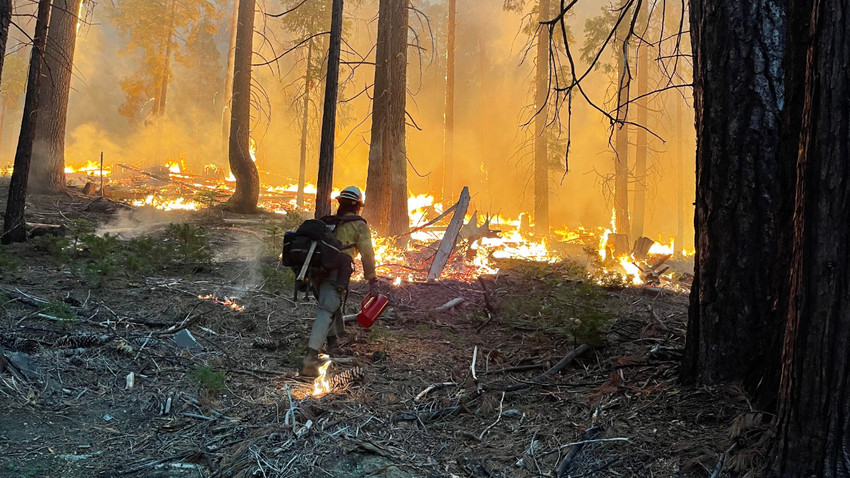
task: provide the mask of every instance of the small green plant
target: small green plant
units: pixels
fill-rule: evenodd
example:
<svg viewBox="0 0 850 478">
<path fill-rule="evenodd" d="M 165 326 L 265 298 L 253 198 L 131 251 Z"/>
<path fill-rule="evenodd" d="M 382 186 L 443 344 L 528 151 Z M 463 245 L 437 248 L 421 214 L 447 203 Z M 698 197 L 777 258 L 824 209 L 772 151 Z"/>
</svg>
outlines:
<svg viewBox="0 0 850 478">
<path fill-rule="evenodd" d="M 84 275 L 88 281 L 93 287 L 100 288 L 114 277 L 117 267 L 112 258 L 107 257 L 97 261 L 85 264 L 84 269 Z"/>
<path fill-rule="evenodd" d="M 285 231 L 277 225 L 273 225 L 265 229 L 266 234 L 264 243 L 267 253 L 276 257 L 281 254 L 283 237 Z"/>
<path fill-rule="evenodd" d="M 185 262 L 205 264 L 209 263 L 212 259 L 212 255 L 210 251 L 209 241 L 205 231 L 191 224 L 186 223 L 182 224 L 170 224 L 166 231 L 167 238 L 176 244 L 176 249 L 177 259 Z"/>
<path fill-rule="evenodd" d="M 71 245 L 75 253 L 79 247 L 79 243 L 83 236 L 94 234 L 96 229 L 95 224 L 88 220 L 80 218 L 78 219 L 72 220 L 68 227 L 68 231 L 71 239 Z"/>
<path fill-rule="evenodd" d="M 197 382 L 203 389 L 209 392 L 218 393 L 225 389 L 225 376 L 223 372 L 217 371 L 210 365 L 202 364 L 197 366 L 189 372 L 190 378 Z"/>
<path fill-rule="evenodd" d="M 15 270 L 20 266 L 19 262 L 13 259 L 8 257 L 5 252 L 5 247 L 0 247 L 0 271 L 11 271 Z"/>
<path fill-rule="evenodd" d="M 102 237 L 92 233 L 81 235 L 78 241 L 77 252 L 85 252 L 87 256 L 97 260 L 103 260 L 110 257 L 119 252 L 122 246 L 117 236 L 106 233 Z"/>
<path fill-rule="evenodd" d="M 39 309 L 42 314 L 57 318 L 61 321 L 74 321 L 77 317 L 74 311 L 70 307 L 69 305 L 61 301 L 53 301 L 42 305 L 41 305 Z"/>
<path fill-rule="evenodd" d="M 421 323 L 415 327 L 416 332 L 421 333 L 426 333 L 430 331 L 430 327 L 427 324 Z"/>
<path fill-rule="evenodd" d="M 34 249 L 45 253 L 50 257 L 57 262 L 65 262 L 68 258 L 68 251 L 70 244 L 69 238 L 45 235 L 36 237 L 32 241 Z"/>
<path fill-rule="evenodd" d="M 369 329 L 370 331 L 368 336 L 367 341 L 372 344 L 385 344 L 391 340 L 396 335 L 386 327 L 381 325 L 375 325 Z"/>
<path fill-rule="evenodd" d="M 294 286 L 295 276 L 291 269 L 287 268 L 277 268 L 262 264 L 260 271 L 264 281 L 262 288 L 270 293 L 277 294 L 284 292 L 291 292 Z"/>
</svg>

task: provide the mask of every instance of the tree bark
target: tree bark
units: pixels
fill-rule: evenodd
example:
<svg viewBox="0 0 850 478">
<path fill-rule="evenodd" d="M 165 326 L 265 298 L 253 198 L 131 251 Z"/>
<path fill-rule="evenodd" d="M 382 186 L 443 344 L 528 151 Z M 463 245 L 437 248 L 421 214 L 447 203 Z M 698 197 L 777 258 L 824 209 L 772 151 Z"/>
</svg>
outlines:
<svg viewBox="0 0 850 478">
<path fill-rule="evenodd" d="M 319 161 L 315 212 L 317 219 L 331 214 L 331 195 L 333 183 L 336 119 L 339 79 L 339 69 L 342 27 L 342 20 L 344 4 L 343 0 L 333 0 L 333 6 L 331 24 L 331 36 L 328 54 L 328 64 L 326 80 Z"/>
<path fill-rule="evenodd" d="M 27 185 L 38 113 L 39 89 L 50 11 L 50 0 L 39 0 L 37 14 L 37 20 L 33 40 L 27 83 L 27 88 L 20 132 L 8 194 L 4 224 L 4 231 L 1 243 L 6 244 L 13 242 L 22 242 L 26 240 L 25 217 L 25 204 L 27 192 Z M 0 10 L 0 17 L 5 13 Z"/>
<path fill-rule="evenodd" d="M 228 157 L 229 135 L 229 131 L 231 116 L 232 83 L 234 72 L 235 48 L 238 22 L 239 4 L 239 0 L 233 0 L 234 4 L 231 25 L 231 33 L 227 58 L 228 58 L 227 70 L 225 76 L 225 83 L 222 98 L 222 112 L 221 153 L 223 158 Z"/>
<path fill-rule="evenodd" d="M 232 111 L 230 132 L 229 155 L 230 167 L 236 180 L 235 193 L 227 200 L 226 207 L 235 212 L 245 214 L 256 213 L 259 194 L 259 184 L 258 171 L 250 156 L 250 102 L 253 29 L 255 10 L 255 0 L 239 0 L 239 10 L 234 65 L 234 74 L 232 96 Z"/>
<path fill-rule="evenodd" d="M 547 140 L 544 136 L 548 111 L 547 104 L 548 96 L 550 67 L 549 60 L 549 35 L 548 26 L 540 24 L 538 29 L 535 101 L 535 132 L 533 168 L 534 182 L 534 213 L 535 235 L 540 238 L 548 237 L 549 233 L 548 170 L 548 149 Z M 550 0 L 539 0 L 538 20 L 542 22 L 550 20 Z"/>
<path fill-rule="evenodd" d="M 628 197 L 629 169 L 629 144 L 628 125 L 626 125 L 629 96 L 630 80 L 627 62 L 629 53 L 628 44 L 623 42 L 621 52 L 618 56 L 618 84 L 617 111 L 616 115 L 617 121 L 614 125 L 615 131 L 614 200 L 615 232 L 628 235 L 630 231 L 630 223 Z"/>
<path fill-rule="evenodd" d="M 632 210 L 631 236 L 633 241 L 644 235 L 645 209 L 647 185 L 646 171 L 647 167 L 648 137 L 646 129 L 648 125 L 648 111 L 647 98 L 642 95 L 648 94 L 648 58 L 647 51 L 649 45 L 639 43 L 637 50 L 637 93 L 638 99 L 634 102 L 637 109 L 636 117 L 638 126 L 635 135 L 636 146 L 634 176 L 634 204 Z M 649 2 L 643 2 L 643 9 L 647 8 Z"/>
<path fill-rule="evenodd" d="M 296 204 L 299 209 L 304 208 L 304 191 L 306 180 L 307 144 L 309 117 L 310 92 L 313 80 L 311 67 L 313 46 L 312 41 L 308 42 L 307 63 L 305 78 L 301 131 L 299 170 L 298 187 L 296 199 Z"/>
<path fill-rule="evenodd" d="M 684 171 L 686 162 L 683 156 L 683 143 L 682 139 L 683 133 L 682 123 L 683 119 L 683 101 L 677 93 L 674 97 L 676 105 L 676 156 L 674 168 L 676 173 L 676 190 L 677 206 L 676 210 L 677 218 L 677 226 L 674 244 L 675 252 L 680 254 L 684 252 L 684 223 L 685 219 L 684 206 Z"/>
<path fill-rule="evenodd" d="M 445 110 L 445 131 L 442 198 L 453 198 L 454 135 L 454 106 L 455 84 L 456 16 L 456 0 L 449 0 L 448 5 L 447 36 L 446 65 L 446 87 Z"/>
<path fill-rule="evenodd" d="M 73 66 L 79 12 L 81 0 L 54 0 L 51 12 L 45 51 L 44 68 L 46 72 L 45 79 L 40 85 L 40 120 L 37 124 L 33 147 L 32 170 L 29 179 L 29 187 L 33 192 L 56 194 L 66 192 L 65 161 L 65 133 L 68 104 Z"/>
<path fill-rule="evenodd" d="M 850 0 L 791 2 L 788 14 L 790 39 L 808 43 L 800 140 L 798 152 L 790 299 L 782 359 L 782 375 L 779 395 L 777 473 L 782 476 L 850 477 L 850 380 L 850 245 L 846 240 L 850 232 L 850 106 L 847 101 L 850 89 L 846 66 L 850 53 L 850 26 L 847 21 Z M 802 35 L 798 28 L 801 21 L 810 26 Z M 806 42 L 805 33 L 812 39 Z"/>
<path fill-rule="evenodd" d="M 407 54 L 409 19 L 408 1 L 396 1 L 393 5 L 392 25 L 391 66 L 388 73 L 391 92 L 387 129 L 389 134 L 386 138 L 391 140 L 390 144 L 392 176 L 392 189 L 389 224 L 389 234 L 400 238 L 396 240 L 397 247 L 406 248 L 408 235 L 403 236 L 410 228 L 408 205 L 406 138 Z"/>
<path fill-rule="evenodd" d="M 780 132 L 780 112 L 784 91 L 782 64 L 784 53 L 784 0 L 736 1 L 727 2 L 693 1 L 690 7 L 692 40 L 695 64 L 694 79 L 697 143 L 696 161 L 695 276 L 691 293 L 683 378 L 705 384 L 742 379 L 751 391 L 767 375 L 775 373 L 777 367 L 770 363 L 771 336 L 783 325 L 772 316 L 772 279 L 775 270 L 777 178 L 779 168 L 777 154 Z"/>
<path fill-rule="evenodd" d="M 170 80 L 170 64 L 172 53 L 172 49 L 173 43 L 172 38 L 174 34 L 174 21 L 176 13 L 176 4 L 177 0 L 172 0 L 171 7 L 171 11 L 168 28 L 165 40 L 165 50 L 163 60 L 163 68 L 162 79 L 158 93 L 158 100 L 159 104 L 158 113 L 161 116 L 165 116 L 166 111 L 167 93 Z"/>
<path fill-rule="evenodd" d="M 11 22 L 12 8 L 12 0 L 0 0 L 0 51 L 5 52 L 6 44 L 8 39 L 9 27 Z M 0 56 L 0 76 L 2 73 L 5 56 L 4 54 Z"/>
<path fill-rule="evenodd" d="M 386 234 L 406 232 L 409 225 L 407 205 L 405 124 L 407 39 L 408 19 L 407 1 L 393 0 L 381 0 L 379 10 L 378 35 L 376 52 L 375 85 L 365 207 L 364 214 L 380 234 Z"/>
</svg>

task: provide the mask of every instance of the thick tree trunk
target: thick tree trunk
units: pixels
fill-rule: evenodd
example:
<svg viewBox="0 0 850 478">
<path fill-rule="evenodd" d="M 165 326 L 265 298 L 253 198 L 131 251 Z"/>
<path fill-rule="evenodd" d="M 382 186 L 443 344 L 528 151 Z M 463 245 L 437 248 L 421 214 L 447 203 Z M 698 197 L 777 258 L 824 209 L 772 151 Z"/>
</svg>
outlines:
<svg viewBox="0 0 850 478">
<path fill-rule="evenodd" d="M 405 133 L 406 81 L 406 59 L 408 18 L 407 1 L 395 0 L 381 0 L 379 10 L 378 34 L 376 54 L 375 84 L 366 196 L 365 215 L 381 234 L 389 234 L 391 230 L 406 231 L 409 226 L 407 219 L 406 154 Z"/>
<path fill-rule="evenodd" d="M 533 168 L 534 182 L 534 212 L 535 234 L 538 238 L 548 237 L 549 233 L 548 168 L 548 149 L 547 140 L 544 134 L 548 112 L 547 106 L 549 83 L 549 40 L 550 42 L 548 27 L 540 24 L 538 33 L 535 98 L 535 132 Z M 538 20 L 541 22 L 550 20 L 550 0 L 539 0 Z"/>
<path fill-rule="evenodd" d="M 331 214 L 331 195 L 333 183 L 333 176 L 335 141 L 336 119 L 339 78 L 339 68 L 342 27 L 342 20 L 344 4 L 343 0 L 333 0 L 333 6 L 331 24 L 331 36 L 328 54 L 328 66 L 326 79 L 324 105 L 319 160 L 315 214 L 317 218 L 323 217 Z"/>
<path fill-rule="evenodd" d="M 777 369 L 770 362 L 771 336 L 783 326 L 772 317 L 774 260 L 776 245 L 776 215 L 778 161 L 777 152 L 780 135 L 780 112 L 784 91 L 782 64 L 784 53 L 784 0 L 735 1 L 727 2 L 691 2 L 691 34 L 695 60 L 694 81 L 697 138 L 695 235 L 696 239 L 695 276 L 691 293 L 683 378 L 706 384 L 742 379 L 750 389 Z"/>
<path fill-rule="evenodd" d="M 165 40 L 165 50 L 163 58 L 163 70 L 162 79 L 158 93 L 158 99 L 159 103 L 158 112 L 159 116 L 165 116 L 166 110 L 168 86 L 171 78 L 170 67 L 172 52 L 174 29 L 174 21 L 176 13 L 176 4 L 177 0 L 172 0 L 171 7 L 171 11 L 168 28 Z"/>
<path fill-rule="evenodd" d="M 389 42 L 389 21 L 388 16 L 389 0 L 381 0 L 379 4 L 379 12 L 376 51 L 376 60 L 374 80 L 374 93 L 372 105 L 372 123 L 367 173 L 366 198 L 363 214 L 373 228 L 383 235 L 387 233 L 390 181 L 384 164 L 390 161 L 383 152 L 384 148 L 383 132 L 387 114 L 388 103 L 386 98 L 388 94 Z"/>
<path fill-rule="evenodd" d="M 618 108 L 616 116 L 618 121 L 614 124 L 615 131 L 614 198 L 615 232 L 628 235 L 630 231 L 630 222 L 628 198 L 629 168 L 629 143 L 628 126 L 626 126 L 629 97 L 630 78 L 626 65 L 629 52 L 627 44 L 623 43 L 621 52 L 618 56 Z"/>
<path fill-rule="evenodd" d="M 392 191 L 389 224 L 389 233 L 393 236 L 400 236 L 408 231 L 410 226 L 408 206 L 406 137 L 407 57 L 409 18 L 408 1 L 396 1 L 393 6 L 392 19 L 391 67 L 388 72 L 391 89 L 388 130 L 389 134 L 387 138 L 392 140 L 390 144 L 392 176 Z M 396 245 L 401 247 L 406 246 L 407 235 L 398 240 Z"/>
<path fill-rule="evenodd" d="M 255 0 L 240 0 L 234 66 L 234 74 L 232 96 L 232 112 L 230 132 L 229 155 L 230 168 L 236 180 L 235 192 L 227 201 L 226 206 L 233 211 L 244 214 L 257 212 L 259 189 L 258 171 L 250 156 L 250 102 L 253 29 L 255 10 Z"/>
<path fill-rule="evenodd" d="M 442 194 L 443 198 L 449 198 L 454 196 L 453 187 L 454 145 L 454 106 L 455 84 L 455 63 L 456 37 L 455 33 L 456 27 L 456 0 L 449 0 L 448 5 L 447 38 L 446 65 L 446 86 L 445 109 L 445 133 L 443 171 L 443 183 Z"/>
<path fill-rule="evenodd" d="M 683 153 L 683 129 L 682 125 L 683 117 L 683 102 L 678 93 L 673 97 L 676 104 L 676 155 L 674 168 L 675 172 L 677 206 L 676 210 L 677 218 L 677 226 L 674 244 L 675 252 L 681 254 L 684 250 L 684 224 L 685 220 L 684 207 L 684 173 L 686 163 Z"/>
<path fill-rule="evenodd" d="M 308 42 L 307 62 L 305 78 L 301 131 L 299 168 L 298 187 L 296 199 L 296 204 L 299 209 L 304 208 L 304 191 L 306 180 L 307 142 L 308 135 L 309 117 L 310 94 L 313 80 L 312 75 L 312 54 L 313 50 L 312 41 Z"/>
<path fill-rule="evenodd" d="M 237 32 L 239 5 L 239 0 L 233 0 L 234 4 L 231 25 L 231 33 L 229 47 L 227 57 L 228 61 L 227 68 L 225 75 L 225 83 L 222 98 L 221 153 L 223 158 L 227 158 L 228 154 L 229 138 L 229 130 L 231 118 L 231 110 L 232 84 L 234 72 L 235 50 Z"/>
<path fill-rule="evenodd" d="M 777 472 L 780 476 L 846 477 L 850 475 L 850 355 L 850 246 L 847 240 L 850 230 L 850 150 L 850 83 L 846 71 L 850 50 L 850 26 L 847 15 L 850 10 L 850 0 L 823 0 L 815 2 L 790 2 L 791 8 L 788 13 L 790 39 L 805 46 L 807 32 L 813 37 L 806 56 L 805 82 L 797 173 L 790 297 L 782 361 L 782 373 L 779 397 L 779 434 Z M 800 58 L 790 55 L 789 62 L 796 62 Z"/>
<path fill-rule="evenodd" d="M 41 79 L 41 69 L 43 62 L 50 10 L 50 0 L 39 0 L 37 14 L 37 20 L 33 40 L 27 83 L 27 87 L 21 127 L 8 194 L 4 223 L 4 231 L 1 242 L 5 244 L 13 242 L 22 242 L 26 240 L 25 217 L 25 203 L 27 192 L 27 185 L 38 113 L 39 93 L 39 86 Z M 0 18 L 5 13 L 0 10 Z"/>
<path fill-rule="evenodd" d="M 33 147 L 32 170 L 29 179 L 29 187 L 31 191 L 39 193 L 62 193 L 66 192 L 65 163 L 65 129 L 75 48 L 78 16 L 81 0 L 54 0 L 51 11 L 44 63 L 44 68 L 47 73 L 40 85 L 39 121 L 37 125 Z"/>
<path fill-rule="evenodd" d="M 642 96 L 648 93 L 648 45 L 641 44 L 637 49 L 637 96 L 640 98 L 635 101 L 637 122 L 638 126 L 635 135 L 636 145 L 634 175 L 634 202 L 632 210 L 631 236 L 633 241 L 644 235 L 645 207 L 646 200 L 647 182 L 646 172 L 647 166 L 648 138 L 646 129 L 648 125 L 648 111 L 647 98 Z M 648 2 L 644 2 L 645 9 Z"/>
<path fill-rule="evenodd" d="M 8 38 L 9 27 L 11 22 L 12 8 L 12 0 L 0 0 L 0 51 L 5 52 L 5 49 Z M 0 76 L 2 76 L 5 55 L 0 55 Z M 5 100 L 4 102 L 4 108 L 5 106 Z"/>
</svg>

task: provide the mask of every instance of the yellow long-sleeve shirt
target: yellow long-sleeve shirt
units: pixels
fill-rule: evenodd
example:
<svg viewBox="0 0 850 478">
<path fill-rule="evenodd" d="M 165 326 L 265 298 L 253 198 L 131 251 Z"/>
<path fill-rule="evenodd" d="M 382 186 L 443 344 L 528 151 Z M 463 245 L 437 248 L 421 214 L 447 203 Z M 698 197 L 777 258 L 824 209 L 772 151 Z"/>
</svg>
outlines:
<svg viewBox="0 0 850 478">
<path fill-rule="evenodd" d="M 364 272 L 364 277 L 368 280 L 376 278 L 374 251 L 371 236 L 371 231 L 366 223 L 360 220 L 341 223 L 334 230 L 335 237 L 341 242 L 343 246 L 353 245 L 355 246 L 344 250 L 354 259 L 359 251 Z M 349 213 L 344 216 L 353 216 L 353 213 Z"/>
</svg>

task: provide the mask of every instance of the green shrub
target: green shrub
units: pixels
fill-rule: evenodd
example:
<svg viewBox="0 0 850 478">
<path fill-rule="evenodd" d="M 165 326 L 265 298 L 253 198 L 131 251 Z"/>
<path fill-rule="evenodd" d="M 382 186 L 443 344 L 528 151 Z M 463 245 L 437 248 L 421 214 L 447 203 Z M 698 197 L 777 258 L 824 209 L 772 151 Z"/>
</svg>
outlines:
<svg viewBox="0 0 850 478">
<path fill-rule="evenodd" d="M 217 371 L 210 365 L 202 364 L 197 366 L 189 372 L 189 377 L 198 383 L 206 391 L 218 393 L 225 389 L 225 376 L 223 372 Z"/>
<path fill-rule="evenodd" d="M 40 305 L 39 309 L 42 314 L 48 315 L 64 321 L 74 321 L 77 317 L 75 312 L 71 309 L 69 305 L 61 301 L 54 301 Z"/>
<path fill-rule="evenodd" d="M 57 262 L 65 262 L 69 256 L 68 251 L 71 243 L 69 239 L 65 237 L 58 237 L 46 235 L 34 237 L 32 241 L 33 247 L 36 251 L 44 252 L 51 258 Z"/>
<path fill-rule="evenodd" d="M 18 269 L 20 263 L 14 259 L 8 257 L 5 252 L 6 247 L 0 247 L 0 271 L 12 271 Z"/>
<path fill-rule="evenodd" d="M 283 292 L 289 292 L 293 290 L 295 280 L 295 276 L 290 268 L 277 268 L 262 264 L 260 270 L 264 282 L 262 288 L 267 291 L 274 294 L 279 294 Z"/>
<path fill-rule="evenodd" d="M 182 224 L 170 224 L 166 231 L 167 239 L 174 242 L 177 245 L 175 250 L 178 260 L 185 262 L 206 264 L 212 261 L 212 255 L 210 251 L 209 242 L 206 231 L 191 224 L 186 223 Z"/>
</svg>

